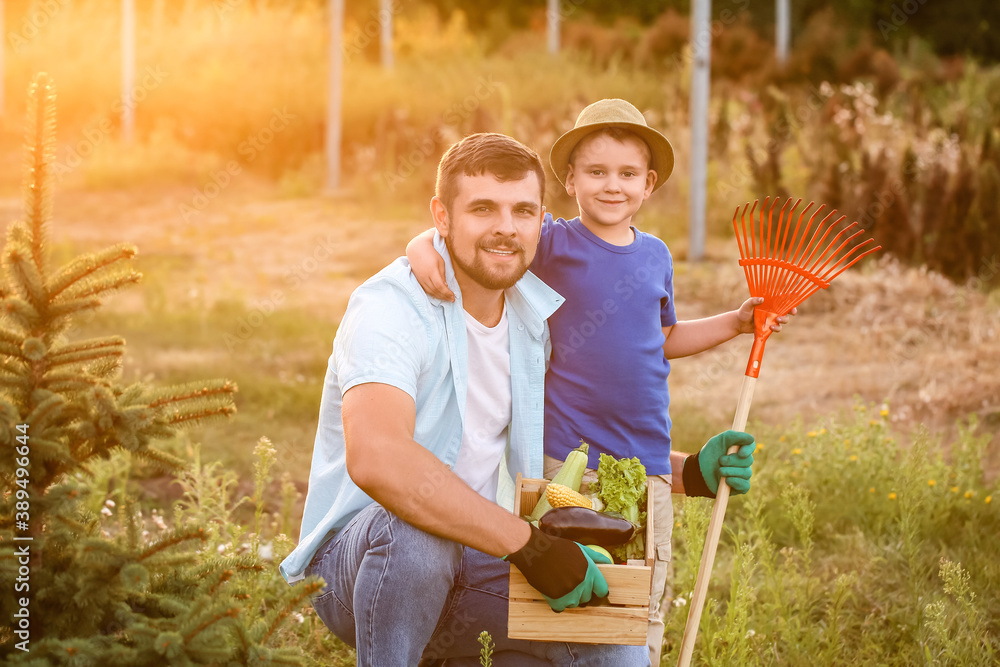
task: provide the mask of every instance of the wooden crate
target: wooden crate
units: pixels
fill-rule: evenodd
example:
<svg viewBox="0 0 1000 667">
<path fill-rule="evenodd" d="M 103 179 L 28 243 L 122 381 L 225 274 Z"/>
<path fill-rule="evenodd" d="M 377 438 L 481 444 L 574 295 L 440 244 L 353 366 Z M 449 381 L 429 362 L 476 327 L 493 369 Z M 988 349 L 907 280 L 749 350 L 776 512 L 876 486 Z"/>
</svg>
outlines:
<svg viewBox="0 0 1000 667">
<path fill-rule="evenodd" d="M 510 566 L 508 633 L 510 638 L 540 641 L 559 641 L 596 644 L 645 645 L 654 556 L 653 539 L 653 488 L 647 483 L 647 516 L 645 542 L 645 561 L 631 561 L 627 564 L 598 566 L 608 583 L 609 591 L 607 602 L 600 605 L 566 609 L 559 613 L 553 611 L 540 593 L 528 583 L 523 574 L 514 565 Z M 515 513 L 519 516 L 530 513 L 543 493 L 548 480 L 541 479 L 523 479 L 519 473 L 516 479 Z M 586 481 L 580 491 L 586 493 Z"/>
</svg>

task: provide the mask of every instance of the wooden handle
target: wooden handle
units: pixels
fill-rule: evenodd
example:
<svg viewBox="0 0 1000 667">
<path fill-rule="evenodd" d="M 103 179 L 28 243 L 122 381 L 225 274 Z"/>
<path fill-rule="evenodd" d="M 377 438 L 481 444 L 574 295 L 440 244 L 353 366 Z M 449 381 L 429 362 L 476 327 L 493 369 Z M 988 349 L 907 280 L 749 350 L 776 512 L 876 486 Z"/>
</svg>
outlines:
<svg viewBox="0 0 1000 667">
<path fill-rule="evenodd" d="M 678 666 L 686 667 L 690 665 L 701 616 L 706 598 L 712 569 L 730 493 L 728 484 L 720 482 L 715 500 L 695 587 L 690 604 L 689 612 L 684 632 Z M 732 429 L 744 432 L 753 395 L 756 378 L 745 374 Z M 735 444 L 727 453 L 732 454 L 739 449 Z"/>
</svg>

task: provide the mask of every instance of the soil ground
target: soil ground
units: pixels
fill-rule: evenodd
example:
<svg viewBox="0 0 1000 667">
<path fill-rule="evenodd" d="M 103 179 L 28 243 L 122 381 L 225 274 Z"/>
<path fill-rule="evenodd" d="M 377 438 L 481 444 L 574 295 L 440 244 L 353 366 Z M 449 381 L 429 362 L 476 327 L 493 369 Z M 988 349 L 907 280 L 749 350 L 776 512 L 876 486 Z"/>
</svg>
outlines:
<svg viewBox="0 0 1000 667">
<path fill-rule="evenodd" d="M 995 476 L 1000 464 L 1000 292 L 953 285 L 937 275 L 900 266 L 886 258 L 841 275 L 830 288 L 811 297 L 786 329 L 769 340 L 750 418 L 772 425 L 788 424 L 798 415 L 808 424 L 818 416 L 849 409 L 857 402 L 889 404 L 891 417 L 905 434 L 922 423 L 946 442 L 955 435 L 955 420 L 976 413 L 983 432 L 993 433 L 986 468 Z M 76 251 L 96 249 L 125 240 L 139 247 L 138 269 L 151 272 L 166 303 L 208 306 L 220 300 L 237 299 L 249 304 L 277 303 L 281 308 L 299 308 L 330 324 L 330 339 L 353 288 L 401 253 L 409 237 L 430 225 L 423 206 L 401 207 L 387 214 L 386 206 L 352 198 L 283 198 L 272 185 L 243 182 L 224 191 L 204 209 L 185 218 L 179 206 L 192 202 L 192 187 L 112 191 L 64 191 L 57 194 L 50 237 Z M 730 425 L 750 346 L 749 336 L 703 354 L 674 362 L 671 376 L 672 414 L 677 425 L 692 411 L 718 431 Z M 686 263 L 684 242 L 668 240 L 677 259 L 675 289 L 680 319 L 701 317 L 737 307 L 748 294 L 733 239 L 710 239 L 706 262 Z M 231 351 L 221 344 L 209 349 L 135 350 L 129 351 L 149 373 L 168 368 L 211 368 Z M 150 290 L 128 290 L 108 301 L 111 311 L 141 311 L 149 306 Z M 294 471 L 304 483 L 315 424 L 303 424 L 294 459 L 307 466 Z M 0 223 L 4 226 L 21 216 L 21 199 L 9 196 L 0 200 Z M 302 350 L 288 349 L 289 368 L 301 366 Z M 996 263 L 982 266 L 981 276 L 988 281 L 1000 270 Z M 324 365 L 328 350 L 313 363 Z"/>
</svg>

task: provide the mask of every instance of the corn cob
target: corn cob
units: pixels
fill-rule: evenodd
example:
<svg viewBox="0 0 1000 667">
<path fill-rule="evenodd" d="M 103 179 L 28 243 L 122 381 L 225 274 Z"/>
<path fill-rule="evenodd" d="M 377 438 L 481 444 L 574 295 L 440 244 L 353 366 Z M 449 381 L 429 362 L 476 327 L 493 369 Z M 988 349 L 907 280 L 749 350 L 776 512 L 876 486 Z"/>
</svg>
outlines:
<svg viewBox="0 0 1000 667">
<path fill-rule="evenodd" d="M 578 492 L 564 485 L 552 482 L 546 486 L 545 495 L 550 505 L 554 508 L 571 506 L 575 506 L 592 509 L 593 505 L 589 499 Z"/>
<path fill-rule="evenodd" d="M 564 485 L 575 491 L 579 491 L 588 462 L 589 444 L 582 441 L 580 446 L 570 452 L 557 474 L 553 478 L 551 482 Z M 552 507 L 543 494 L 529 517 L 528 521 L 537 521 Z"/>
</svg>

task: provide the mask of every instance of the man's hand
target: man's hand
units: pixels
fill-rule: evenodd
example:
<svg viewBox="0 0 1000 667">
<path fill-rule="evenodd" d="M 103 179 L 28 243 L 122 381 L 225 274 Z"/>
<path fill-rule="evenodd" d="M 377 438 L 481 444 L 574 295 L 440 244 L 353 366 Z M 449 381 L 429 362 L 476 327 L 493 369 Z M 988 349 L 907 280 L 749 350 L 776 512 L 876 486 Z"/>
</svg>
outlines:
<svg viewBox="0 0 1000 667">
<path fill-rule="evenodd" d="M 455 296 L 446 283 L 444 260 L 433 246 L 434 229 L 430 229 L 414 237 L 408 244 L 406 248 L 406 255 L 415 278 L 428 296 L 451 302 L 455 301 Z"/>
<path fill-rule="evenodd" d="M 606 557 L 570 540 L 548 535 L 531 525 L 531 536 L 525 546 L 504 559 L 517 566 L 531 585 L 541 592 L 552 609 L 559 612 L 569 607 L 584 605 L 594 597 L 603 598 L 608 595 L 608 584 L 594 563 L 611 564 Z"/>
<path fill-rule="evenodd" d="M 763 297 L 752 297 L 744 302 L 737 312 L 738 328 L 738 333 L 754 333 L 754 320 L 753 313 L 755 307 L 764 301 Z M 789 322 L 789 316 L 785 315 L 776 319 L 776 323 L 771 326 L 772 332 L 780 332 L 782 328 L 781 325 Z M 793 308 L 788 315 L 797 315 L 797 308 Z"/>
<path fill-rule="evenodd" d="M 710 439 L 699 452 L 686 458 L 683 467 L 683 482 L 686 496 L 716 497 L 721 479 L 725 477 L 732 494 L 745 494 L 749 490 L 753 459 L 752 455 L 756 446 L 752 435 L 738 431 L 728 430 Z M 739 448 L 735 454 L 727 454 L 729 448 L 737 444 Z"/>
</svg>

